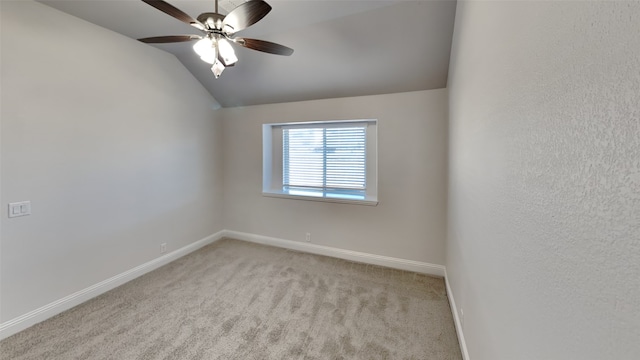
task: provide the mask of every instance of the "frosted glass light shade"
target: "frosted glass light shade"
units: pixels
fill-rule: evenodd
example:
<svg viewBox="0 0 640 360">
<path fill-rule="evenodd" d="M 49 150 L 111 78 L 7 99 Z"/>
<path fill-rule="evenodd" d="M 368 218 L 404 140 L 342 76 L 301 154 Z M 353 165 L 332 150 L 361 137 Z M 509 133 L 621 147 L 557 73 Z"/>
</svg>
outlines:
<svg viewBox="0 0 640 360">
<path fill-rule="evenodd" d="M 218 40 L 218 47 L 219 53 L 225 65 L 229 66 L 235 64 L 238 60 L 237 56 L 236 56 L 233 48 L 229 41 L 223 38 Z"/>
<path fill-rule="evenodd" d="M 217 58 L 216 44 L 213 39 L 207 38 L 203 38 L 194 44 L 193 48 L 196 53 L 200 56 L 202 60 L 208 63 L 213 64 Z"/>
<path fill-rule="evenodd" d="M 210 56 L 202 56 L 200 57 L 202 61 L 206 62 L 210 64 L 213 64 L 216 60 L 216 58 L 215 53 Z"/>
</svg>

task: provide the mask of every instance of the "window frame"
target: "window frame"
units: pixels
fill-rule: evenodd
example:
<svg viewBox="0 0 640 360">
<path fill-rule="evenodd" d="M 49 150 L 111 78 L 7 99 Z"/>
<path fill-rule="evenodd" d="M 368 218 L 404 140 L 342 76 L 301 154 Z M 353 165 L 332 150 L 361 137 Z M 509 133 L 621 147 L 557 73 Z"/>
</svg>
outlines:
<svg viewBox="0 0 640 360">
<path fill-rule="evenodd" d="M 262 192 L 263 196 L 290 199 L 328 202 L 356 204 L 374 206 L 378 205 L 377 192 L 378 175 L 377 146 L 377 119 L 359 119 L 357 120 L 338 120 L 322 121 L 275 123 L 263 124 L 263 187 Z M 327 197 L 323 190 L 318 192 L 318 196 L 309 196 L 292 194 L 283 190 L 283 128 L 300 128 L 307 127 L 311 128 L 324 127 L 347 127 L 356 125 L 366 125 L 366 160 L 365 164 L 366 174 L 365 178 L 366 184 L 364 199 L 349 199 L 333 197 Z"/>
</svg>

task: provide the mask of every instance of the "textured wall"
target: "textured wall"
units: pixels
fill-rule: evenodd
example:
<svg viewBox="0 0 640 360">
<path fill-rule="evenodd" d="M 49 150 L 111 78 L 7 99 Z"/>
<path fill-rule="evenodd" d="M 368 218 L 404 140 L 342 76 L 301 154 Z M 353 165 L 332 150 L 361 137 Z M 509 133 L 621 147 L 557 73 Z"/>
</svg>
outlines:
<svg viewBox="0 0 640 360">
<path fill-rule="evenodd" d="M 473 2 L 459 1 L 450 71 L 450 176 L 447 268 L 458 308 L 464 308 L 464 332 L 472 360 L 527 359 L 638 359 L 640 352 L 640 2 Z"/>
<path fill-rule="evenodd" d="M 224 150 L 224 204 L 226 229 L 304 242 L 306 232 L 312 233 L 312 243 L 327 246 L 443 265 L 445 256 L 446 206 L 447 112 L 447 95 L 445 89 L 427 91 L 254 106 L 218 110 L 223 116 Z M 344 119 L 378 119 L 378 206 L 369 206 L 266 197 L 262 196 L 262 123 L 269 123 Z"/>
<path fill-rule="evenodd" d="M 7 321 L 160 256 L 160 243 L 166 243 L 169 252 L 222 230 L 221 123 L 215 120 L 211 97 L 177 60 L 171 55 L 32 1 L 3 1 L 1 5 L 1 87 L 2 241 L 1 266 L 1 321 Z M 7 202 L 32 200 L 32 216 L 7 219 Z"/>
</svg>

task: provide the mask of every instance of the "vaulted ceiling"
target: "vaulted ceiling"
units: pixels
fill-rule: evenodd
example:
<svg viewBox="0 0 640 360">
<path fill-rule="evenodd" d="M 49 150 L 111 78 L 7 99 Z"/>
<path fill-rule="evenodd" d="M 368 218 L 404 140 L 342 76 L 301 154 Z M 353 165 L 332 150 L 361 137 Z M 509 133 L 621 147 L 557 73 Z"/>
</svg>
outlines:
<svg viewBox="0 0 640 360">
<path fill-rule="evenodd" d="M 193 43 L 183 43 L 151 45 L 174 54 L 211 94 L 221 106 L 227 107 L 389 93 L 442 88 L 446 86 L 456 4 L 454 0 L 395 0 L 391 1 L 359 0 L 354 1 L 266 0 L 273 8 L 263 20 L 238 34 L 244 37 L 257 38 L 282 44 L 295 49 L 291 57 L 272 55 L 239 47 L 235 49 L 239 60 L 235 67 L 226 69 L 219 79 L 215 79 L 208 64 L 200 60 L 192 48 Z M 134 39 L 152 36 L 186 34 L 200 34 L 197 30 L 138 0 L 39 0 L 45 4 Z M 171 4 L 194 17 L 203 12 L 213 12 L 215 1 L 167 0 Z M 220 0 L 220 12 L 225 14 L 243 1 L 239 0 Z"/>
</svg>

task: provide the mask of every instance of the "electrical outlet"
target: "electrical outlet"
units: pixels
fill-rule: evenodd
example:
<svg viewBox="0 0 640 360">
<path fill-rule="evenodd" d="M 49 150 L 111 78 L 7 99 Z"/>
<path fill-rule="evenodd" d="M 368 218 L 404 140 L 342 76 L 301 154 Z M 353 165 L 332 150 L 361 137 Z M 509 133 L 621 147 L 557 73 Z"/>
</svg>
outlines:
<svg viewBox="0 0 640 360">
<path fill-rule="evenodd" d="M 460 318 L 461 326 L 464 330 L 464 312 L 462 308 L 460 310 Z"/>
<path fill-rule="evenodd" d="M 311 240 L 311 233 L 306 233 L 306 239 L 305 237 L 306 242 L 310 242 Z"/>
<path fill-rule="evenodd" d="M 162 253 L 166 253 L 167 249 L 167 245 L 166 243 L 162 243 L 160 246 L 160 252 Z"/>
</svg>

